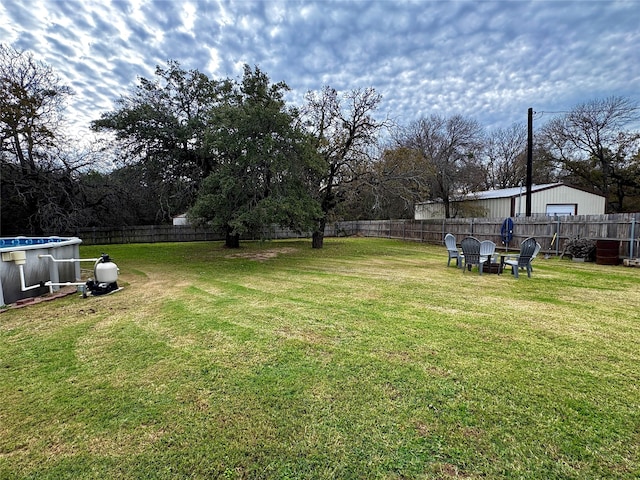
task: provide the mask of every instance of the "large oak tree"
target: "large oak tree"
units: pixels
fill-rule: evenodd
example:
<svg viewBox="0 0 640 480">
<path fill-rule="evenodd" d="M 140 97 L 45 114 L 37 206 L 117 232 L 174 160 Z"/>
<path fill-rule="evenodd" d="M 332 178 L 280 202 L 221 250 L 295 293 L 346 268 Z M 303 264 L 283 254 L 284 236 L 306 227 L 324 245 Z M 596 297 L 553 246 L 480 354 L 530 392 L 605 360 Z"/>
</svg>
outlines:
<svg viewBox="0 0 640 480">
<path fill-rule="evenodd" d="M 206 127 L 211 109 L 218 105 L 226 92 L 231 88 L 229 81 L 215 81 L 196 70 L 185 70 L 175 61 L 169 61 L 166 67 L 157 66 L 154 79 L 140 78 L 139 83 L 129 94 L 121 97 L 117 102 L 117 108 L 104 114 L 91 124 L 97 132 L 113 132 L 118 143 L 118 165 L 137 170 L 135 177 L 141 181 L 135 187 L 151 190 L 156 198 L 155 211 L 151 217 L 160 222 L 169 220 L 173 215 L 184 212 L 195 200 L 200 184 L 216 167 L 216 160 L 204 143 Z"/>
<path fill-rule="evenodd" d="M 315 175 L 319 166 L 317 154 L 312 148 L 308 133 L 301 129 L 297 111 L 286 107 L 283 94 L 289 89 L 283 82 L 272 84 L 262 71 L 245 66 L 243 79 L 226 93 L 224 102 L 210 110 L 205 139 L 208 153 L 215 161 L 216 166 L 204 181 L 190 215 L 192 220 L 206 223 L 225 232 L 227 247 L 238 247 L 240 236 L 249 234 L 260 237 L 268 236 L 268 229 L 274 223 L 300 232 L 309 230 L 320 213 L 318 205 L 308 190 L 309 179 Z"/>
</svg>

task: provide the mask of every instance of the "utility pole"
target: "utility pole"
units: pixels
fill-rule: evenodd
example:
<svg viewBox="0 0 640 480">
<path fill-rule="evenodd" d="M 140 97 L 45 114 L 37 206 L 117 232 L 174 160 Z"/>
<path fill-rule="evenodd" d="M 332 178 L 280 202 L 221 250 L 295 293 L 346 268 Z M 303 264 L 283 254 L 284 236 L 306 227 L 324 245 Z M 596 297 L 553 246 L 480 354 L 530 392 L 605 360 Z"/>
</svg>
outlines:
<svg viewBox="0 0 640 480">
<path fill-rule="evenodd" d="M 526 211 L 525 215 L 530 218 L 531 214 L 531 201 L 532 179 L 533 150 L 533 108 L 528 108 L 528 128 L 527 151 L 527 161 L 526 184 Z"/>
</svg>

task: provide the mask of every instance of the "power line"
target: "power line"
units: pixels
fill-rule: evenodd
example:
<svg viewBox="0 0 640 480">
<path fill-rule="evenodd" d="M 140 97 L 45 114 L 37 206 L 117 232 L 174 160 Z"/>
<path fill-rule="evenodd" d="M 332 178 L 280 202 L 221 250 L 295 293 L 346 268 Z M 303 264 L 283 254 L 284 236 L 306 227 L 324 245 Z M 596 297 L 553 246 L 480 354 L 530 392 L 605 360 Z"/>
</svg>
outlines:
<svg viewBox="0 0 640 480">
<path fill-rule="evenodd" d="M 544 116 L 544 114 L 567 114 L 572 112 L 570 111 L 534 111 L 535 118 L 540 118 Z"/>
<path fill-rule="evenodd" d="M 565 114 L 574 113 L 575 111 L 576 110 L 572 110 L 568 111 L 533 111 L 534 115 L 538 115 L 542 116 L 545 114 Z M 590 109 L 589 112 L 592 113 L 600 113 L 612 111 L 611 110 L 610 108 L 603 108 L 601 109 Z"/>
</svg>

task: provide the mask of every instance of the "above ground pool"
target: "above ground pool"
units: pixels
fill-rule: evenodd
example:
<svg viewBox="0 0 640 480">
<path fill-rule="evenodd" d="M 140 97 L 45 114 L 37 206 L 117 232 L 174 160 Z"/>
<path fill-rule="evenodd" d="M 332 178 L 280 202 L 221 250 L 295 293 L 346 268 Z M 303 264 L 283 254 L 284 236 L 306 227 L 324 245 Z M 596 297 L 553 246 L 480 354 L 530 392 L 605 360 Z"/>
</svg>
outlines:
<svg viewBox="0 0 640 480">
<path fill-rule="evenodd" d="M 0 306 L 11 304 L 23 299 L 39 296 L 48 293 L 51 289 L 43 284 L 50 281 L 55 283 L 70 282 L 76 282 L 80 280 L 80 265 L 76 262 L 57 263 L 50 260 L 50 256 L 56 259 L 79 259 L 79 246 L 82 240 L 76 237 L 24 237 L 0 238 Z"/>
</svg>

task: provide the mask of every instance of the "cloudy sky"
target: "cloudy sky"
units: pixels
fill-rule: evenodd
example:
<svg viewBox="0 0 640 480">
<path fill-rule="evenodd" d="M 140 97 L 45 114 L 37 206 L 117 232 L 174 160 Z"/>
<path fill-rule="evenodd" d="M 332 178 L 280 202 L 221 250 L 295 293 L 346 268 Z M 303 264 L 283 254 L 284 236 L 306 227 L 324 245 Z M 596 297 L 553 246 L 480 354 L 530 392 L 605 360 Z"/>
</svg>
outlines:
<svg viewBox="0 0 640 480">
<path fill-rule="evenodd" d="M 640 101 L 640 1 L 430 1 L 373 0 L 367 1 L 219 0 L 1 0 L 0 5 L 0 42 L 33 52 L 36 58 L 50 65 L 75 94 L 69 109 L 70 116 L 84 126 L 114 106 L 113 101 L 137 84 L 139 76 L 151 78 L 156 65 L 164 65 L 167 60 L 177 60 L 185 69 L 197 69 L 214 78 L 239 78 L 244 64 L 259 66 L 274 82 L 284 80 L 292 89 L 291 102 L 301 102 L 305 92 L 327 85 L 343 90 L 373 86 L 384 98 L 379 112 L 403 125 L 430 114 L 471 116 L 488 128 L 506 127 L 515 122 L 525 123 L 529 106 L 536 110 L 536 122 L 543 122 L 555 112 L 567 110 L 580 103 L 613 95 Z"/>
</svg>

